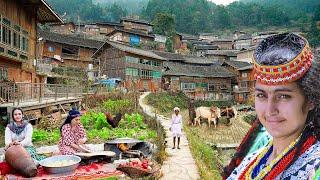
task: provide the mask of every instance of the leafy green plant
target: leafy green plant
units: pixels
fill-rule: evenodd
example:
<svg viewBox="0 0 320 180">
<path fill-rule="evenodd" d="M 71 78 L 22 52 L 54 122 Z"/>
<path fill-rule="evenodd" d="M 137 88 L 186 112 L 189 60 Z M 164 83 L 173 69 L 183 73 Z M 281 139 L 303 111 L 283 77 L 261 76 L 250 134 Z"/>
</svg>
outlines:
<svg viewBox="0 0 320 180">
<path fill-rule="evenodd" d="M 110 99 L 104 102 L 103 103 L 103 107 L 104 109 L 112 114 L 120 113 L 124 114 L 125 113 L 133 112 L 134 104 L 134 103 L 127 99 L 119 100 L 110 100 Z"/>
</svg>

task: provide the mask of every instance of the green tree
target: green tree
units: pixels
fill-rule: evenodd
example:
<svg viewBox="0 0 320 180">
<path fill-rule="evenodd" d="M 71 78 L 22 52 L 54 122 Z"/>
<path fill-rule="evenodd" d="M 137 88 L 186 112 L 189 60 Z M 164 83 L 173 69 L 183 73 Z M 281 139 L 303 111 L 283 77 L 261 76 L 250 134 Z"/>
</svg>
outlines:
<svg viewBox="0 0 320 180">
<path fill-rule="evenodd" d="M 157 13 L 153 21 L 152 22 L 154 26 L 153 25 L 153 30 L 155 33 L 167 36 L 172 36 L 175 32 L 175 21 L 174 17 L 170 14 L 166 13 Z"/>
<path fill-rule="evenodd" d="M 126 9 L 124 9 L 117 4 L 115 2 L 113 5 L 108 8 L 109 12 L 109 16 L 111 17 L 111 21 L 117 22 L 118 21 L 123 17 L 127 16 L 128 13 Z"/>
</svg>

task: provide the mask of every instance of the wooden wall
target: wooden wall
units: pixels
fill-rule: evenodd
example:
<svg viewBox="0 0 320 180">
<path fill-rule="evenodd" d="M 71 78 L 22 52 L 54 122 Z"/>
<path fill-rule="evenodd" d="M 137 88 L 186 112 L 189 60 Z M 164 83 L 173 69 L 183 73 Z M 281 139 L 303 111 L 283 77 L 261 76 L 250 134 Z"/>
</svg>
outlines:
<svg viewBox="0 0 320 180">
<path fill-rule="evenodd" d="M 11 25 L 17 25 L 28 32 L 29 41 L 28 44 L 28 60 L 22 63 L 19 68 L 14 62 L 13 63 L 11 58 L 6 58 L 10 62 L 6 64 L 9 68 L 9 79 L 14 80 L 18 82 L 23 81 L 34 82 L 36 76 L 35 74 L 35 70 L 33 66 L 33 61 L 36 56 L 36 9 L 31 6 L 26 7 L 21 5 L 20 1 L 14 0 L 0 0 L 0 14 L 4 17 L 10 20 Z M 15 51 L 20 51 L 16 50 L 12 49 Z M 7 47 L 10 48 L 12 47 Z"/>
</svg>

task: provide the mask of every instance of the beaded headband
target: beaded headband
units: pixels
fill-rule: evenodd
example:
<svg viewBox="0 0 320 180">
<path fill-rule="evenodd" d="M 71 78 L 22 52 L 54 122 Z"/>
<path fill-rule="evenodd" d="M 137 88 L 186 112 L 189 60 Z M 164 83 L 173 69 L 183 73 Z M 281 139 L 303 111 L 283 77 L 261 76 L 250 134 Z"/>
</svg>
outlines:
<svg viewBox="0 0 320 180">
<path fill-rule="evenodd" d="M 304 46 L 297 56 L 289 62 L 284 64 L 274 65 L 264 65 L 260 64 L 257 60 L 257 53 L 256 51 L 253 58 L 254 66 L 254 77 L 256 80 L 258 82 L 269 85 L 278 85 L 287 83 L 295 81 L 299 79 L 308 71 L 311 66 L 313 58 L 312 52 L 306 39 L 302 37 L 295 34 L 290 34 L 304 41 Z M 261 46 L 269 46 L 268 40 L 272 41 L 273 37 L 269 37 L 260 43 L 257 49 Z M 286 35 L 285 33 L 280 35 L 275 35 L 277 36 Z"/>
</svg>

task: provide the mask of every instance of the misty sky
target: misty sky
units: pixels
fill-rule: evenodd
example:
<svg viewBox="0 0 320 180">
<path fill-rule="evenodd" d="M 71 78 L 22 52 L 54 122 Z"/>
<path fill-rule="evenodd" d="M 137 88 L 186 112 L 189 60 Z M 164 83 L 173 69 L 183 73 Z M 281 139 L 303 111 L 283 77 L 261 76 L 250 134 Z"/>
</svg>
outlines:
<svg viewBox="0 0 320 180">
<path fill-rule="evenodd" d="M 227 5 L 235 1 L 236 0 L 208 0 L 214 2 L 215 4 L 219 4 L 220 6 L 220 4 L 225 5 Z"/>
</svg>

